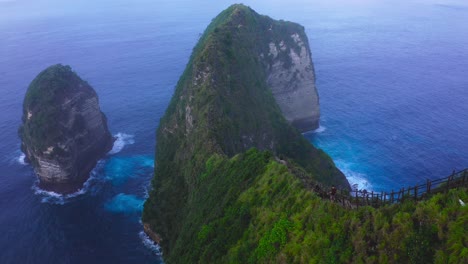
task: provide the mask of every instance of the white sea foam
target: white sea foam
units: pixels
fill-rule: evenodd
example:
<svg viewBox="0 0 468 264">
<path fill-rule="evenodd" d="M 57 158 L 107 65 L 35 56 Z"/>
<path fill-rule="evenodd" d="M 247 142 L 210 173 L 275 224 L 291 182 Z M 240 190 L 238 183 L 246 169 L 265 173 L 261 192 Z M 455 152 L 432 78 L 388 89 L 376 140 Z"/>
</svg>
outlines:
<svg viewBox="0 0 468 264">
<path fill-rule="evenodd" d="M 6 157 L 6 162 L 7 160 L 9 164 L 14 165 L 18 165 L 16 164 L 23 165 L 27 165 L 26 160 L 26 155 L 19 149 L 18 149 L 10 156 Z"/>
<path fill-rule="evenodd" d="M 134 144 L 135 143 L 134 136 L 129 134 L 121 133 L 120 132 L 115 135 L 116 139 L 116 140 L 114 143 L 114 145 L 111 151 L 109 151 L 109 154 L 115 154 L 121 151 L 125 146 L 126 145 Z"/>
<path fill-rule="evenodd" d="M 152 190 L 152 186 L 150 182 L 149 182 L 147 186 L 143 186 L 144 196 L 143 196 L 145 200 L 149 198 L 149 195 L 151 188 Z"/>
<path fill-rule="evenodd" d="M 351 186 L 353 186 L 353 189 L 355 189 L 355 188 L 361 190 L 365 189 L 369 191 L 370 190 L 372 190 L 372 186 L 366 178 L 366 175 L 361 173 L 352 171 L 348 171 L 342 170 L 342 171 L 345 175 Z"/>
<path fill-rule="evenodd" d="M 26 165 L 27 163 L 26 164 L 25 159 L 26 157 L 24 153 L 21 153 L 19 157 L 17 158 L 17 162 L 22 165 Z"/>
<path fill-rule="evenodd" d="M 335 162 L 337 167 L 341 170 L 346 177 L 348 181 L 352 187 L 352 190 L 357 189 L 361 190 L 366 189 L 367 191 L 372 190 L 373 186 L 372 185 L 368 180 L 366 174 L 358 172 L 350 167 L 353 165 L 339 160 Z"/>
<path fill-rule="evenodd" d="M 75 192 L 70 194 L 62 194 L 51 191 L 44 190 L 39 187 L 39 180 L 35 181 L 32 188 L 35 194 L 41 197 L 41 202 L 46 203 L 62 205 L 67 203 L 82 195 L 87 193 L 93 190 L 99 180 L 97 177 L 97 170 L 102 168 L 103 162 L 102 160 L 98 162 L 96 167 L 91 171 L 90 176 L 86 182 L 84 183 L 82 188 Z"/>
<path fill-rule="evenodd" d="M 66 194 L 61 194 L 51 191 L 47 191 L 40 188 L 39 187 L 39 183 L 40 182 L 36 181 L 33 186 L 32 189 L 33 189 L 35 194 L 41 196 L 41 202 L 44 203 L 57 204 L 62 205 L 68 202 L 73 198 L 77 197 L 87 192 L 84 186 L 81 190 L 80 188 L 76 193 Z"/>
<path fill-rule="evenodd" d="M 143 244 L 149 249 L 157 255 L 162 256 L 162 254 L 160 246 L 150 239 L 148 235 L 143 231 L 139 231 L 139 236 Z"/>
<path fill-rule="evenodd" d="M 317 127 L 317 129 L 312 131 L 314 133 L 321 133 L 325 131 L 326 129 L 326 127 L 320 125 L 318 129 Z"/>
</svg>

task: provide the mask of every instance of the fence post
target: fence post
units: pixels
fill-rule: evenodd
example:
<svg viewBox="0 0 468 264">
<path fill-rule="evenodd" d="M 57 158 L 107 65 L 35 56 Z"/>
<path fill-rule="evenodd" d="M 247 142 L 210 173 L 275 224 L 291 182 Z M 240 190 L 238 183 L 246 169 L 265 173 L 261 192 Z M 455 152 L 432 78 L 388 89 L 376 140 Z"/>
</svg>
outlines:
<svg viewBox="0 0 468 264">
<path fill-rule="evenodd" d="M 414 189 L 414 193 L 415 199 L 416 201 L 418 197 L 418 186 L 416 185 Z"/>
<path fill-rule="evenodd" d="M 386 202 L 386 194 L 387 193 L 383 192 L 383 202 L 384 206 Z"/>
<path fill-rule="evenodd" d="M 426 185 L 427 193 L 430 194 L 431 190 L 431 183 L 428 178 L 427 180 L 426 178 Z"/>
<path fill-rule="evenodd" d="M 463 184 L 464 185 L 466 181 L 466 176 L 467 172 L 466 168 L 463 173 L 462 185 Z"/>
<path fill-rule="evenodd" d="M 357 188 L 356 191 L 356 195 L 355 196 L 356 200 L 356 204 L 357 208 L 359 207 L 358 192 Z"/>
</svg>

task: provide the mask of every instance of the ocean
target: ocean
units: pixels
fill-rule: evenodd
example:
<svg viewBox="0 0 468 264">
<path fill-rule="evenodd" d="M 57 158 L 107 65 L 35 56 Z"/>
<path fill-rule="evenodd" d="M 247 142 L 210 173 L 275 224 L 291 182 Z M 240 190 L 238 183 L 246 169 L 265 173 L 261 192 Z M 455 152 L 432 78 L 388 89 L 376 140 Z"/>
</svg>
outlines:
<svg viewBox="0 0 468 264">
<path fill-rule="evenodd" d="M 142 233 L 140 216 L 154 168 L 155 131 L 172 95 L 175 86 L 201 33 L 214 17 L 235 1 L 141 0 L 62 1 L 54 0 L 0 0 L 0 232 L 0 263 L 162 263 L 161 251 Z M 247 0 L 242 1 L 261 14 L 300 23 L 305 27 L 311 46 L 321 104 L 321 128 L 304 134 L 314 144 L 331 155 L 337 165 L 357 188 L 378 191 L 396 189 L 445 176 L 468 165 L 468 5 L 462 1 L 438 0 L 375 0 L 294 0 L 286 1 Z M 96 167 L 84 188 L 76 194 L 65 196 L 39 190 L 32 168 L 23 162 L 17 130 L 21 120 L 23 98 L 29 84 L 40 71 L 55 63 L 68 64 L 98 92 L 102 111 L 107 115 L 110 129 L 118 139 L 114 148 Z"/>
</svg>

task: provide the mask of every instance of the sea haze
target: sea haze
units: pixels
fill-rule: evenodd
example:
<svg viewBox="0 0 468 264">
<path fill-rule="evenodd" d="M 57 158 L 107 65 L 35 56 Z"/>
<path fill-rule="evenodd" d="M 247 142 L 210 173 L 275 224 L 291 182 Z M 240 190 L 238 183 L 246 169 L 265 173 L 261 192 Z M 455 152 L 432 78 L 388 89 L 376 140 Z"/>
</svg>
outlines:
<svg viewBox="0 0 468 264">
<path fill-rule="evenodd" d="M 0 263 L 161 263 L 157 248 L 144 235 L 139 220 L 154 166 L 155 131 L 172 95 L 175 86 L 201 33 L 213 17 L 235 1 L 143 0 L 62 1 L 54 0 L 0 0 L 0 206 L 1 248 Z M 351 182 L 363 188 L 379 191 L 395 189 L 444 176 L 468 166 L 468 5 L 461 1 L 313 0 L 268 1 L 264 0 L 242 1 L 262 14 L 301 23 L 306 28 L 313 55 L 321 105 L 321 129 L 304 134 L 314 144 L 329 153 Z M 62 196 L 37 189 L 35 177 L 31 167 L 22 163 L 17 130 L 21 122 L 22 102 L 28 85 L 37 74 L 48 66 L 57 63 L 68 64 L 95 88 L 100 98 L 101 107 L 107 116 L 112 133 L 118 137 L 117 144 L 108 156 L 100 162 L 82 191 L 74 195 Z"/>
</svg>

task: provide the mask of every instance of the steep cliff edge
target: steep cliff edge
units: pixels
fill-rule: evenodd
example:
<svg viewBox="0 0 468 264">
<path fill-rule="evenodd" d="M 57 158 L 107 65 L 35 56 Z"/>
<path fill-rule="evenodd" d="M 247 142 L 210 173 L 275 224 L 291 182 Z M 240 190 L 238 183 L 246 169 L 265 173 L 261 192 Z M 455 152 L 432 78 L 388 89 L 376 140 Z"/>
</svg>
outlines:
<svg viewBox="0 0 468 264">
<path fill-rule="evenodd" d="M 315 83 L 315 75 L 308 40 L 302 27 L 295 25 L 287 25 L 272 21 L 268 31 L 273 31 L 268 34 L 270 41 L 268 44 L 269 50 L 267 56 L 262 52 L 260 56 L 265 65 L 268 85 L 285 118 L 302 132 L 313 130 L 319 127 L 320 110 L 319 107 L 319 99 Z M 278 30 L 285 32 L 280 35 L 271 33 Z"/>
<path fill-rule="evenodd" d="M 156 164 L 152 190 L 144 208 L 143 219 L 145 230 L 160 239 L 166 262 L 193 263 L 200 259 L 203 245 L 193 246 L 201 228 L 227 217 L 225 225 L 234 217 L 240 221 L 238 229 L 223 232 L 230 236 L 224 248 L 212 253 L 220 257 L 238 241 L 251 223 L 252 213 L 248 208 L 242 209 L 242 215 L 229 211 L 234 202 L 273 164 L 285 163 L 295 167 L 302 172 L 301 177 L 328 185 L 334 184 L 344 189 L 349 189 L 349 185 L 344 176 L 324 152 L 313 147 L 291 123 L 298 125 L 299 130 L 313 126 L 314 122 L 309 120 L 311 108 L 302 108 L 302 101 L 288 115 L 285 106 L 288 100 L 296 100 L 289 95 L 298 90 L 316 96 L 316 90 L 300 87 L 304 83 L 313 83 L 313 71 L 303 29 L 300 25 L 291 22 L 277 21 L 259 14 L 244 5 L 233 5 L 215 18 L 199 41 L 183 74 L 178 83 L 173 97 L 157 131 Z M 216 233 L 212 239 L 224 239 L 222 234 Z M 275 44 L 281 52 L 273 54 Z M 288 84 L 282 91 L 282 81 Z M 288 192 L 288 186 L 284 185 L 282 190 Z M 209 260 L 216 262 L 215 258 Z"/>
<path fill-rule="evenodd" d="M 19 130 L 19 135 L 22 141 L 21 147 L 26 156 L 26 160 L 32 164 L 39 179 L 41 188 L 61 193 L 69 193 L 78 190 L 88 178 L 90 172 L 99 160 L 112 148 L 114 140 L 107 127 L 107 119 L 100 109 L 97 95 L 91 86 L 72 71 L 70 66 L 54 65 L 41 72 L 32 82 L 27 91 L 23 105 L 23 123 Z"/>
</svg>

